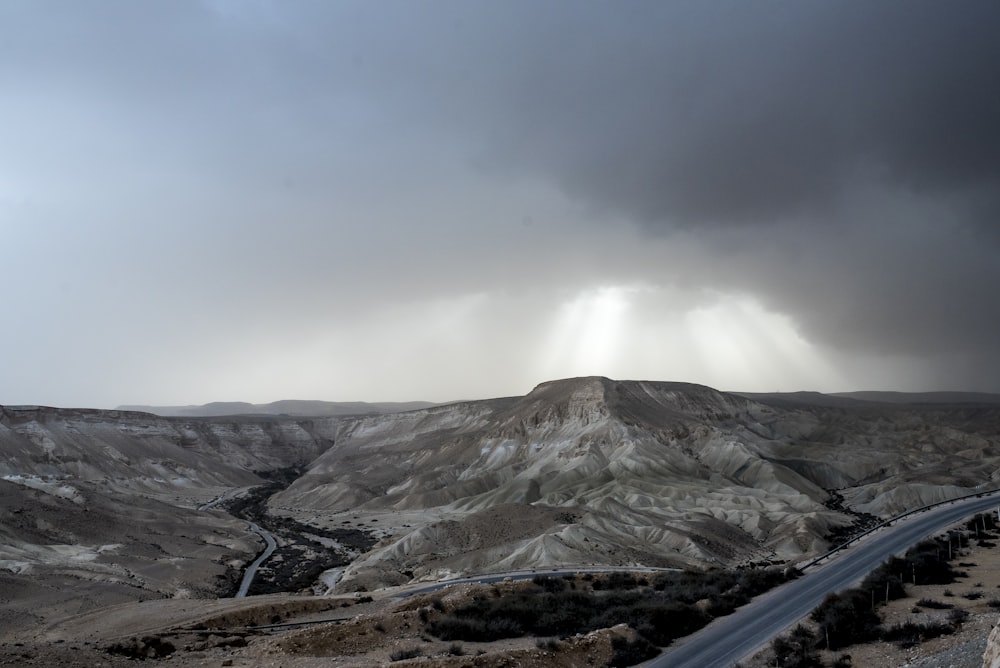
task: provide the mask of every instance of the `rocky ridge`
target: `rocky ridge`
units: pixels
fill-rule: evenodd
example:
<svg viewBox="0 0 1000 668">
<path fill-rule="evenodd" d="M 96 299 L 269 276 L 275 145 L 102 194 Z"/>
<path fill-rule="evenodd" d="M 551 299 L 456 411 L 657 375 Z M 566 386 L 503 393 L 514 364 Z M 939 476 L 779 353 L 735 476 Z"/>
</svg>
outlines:
<svg viewBox="0 0 1000 668">
<path fill-rule="evenodd" d="M 343 420 L 336 434 L 337 444 L 311 463 L 308 472 L 270 502 L 275 512 L 336 516 L 360 512 L 386 526 L 397 513 L 424 520 L 396 531 L 345 572 L 341 587 L 370 587 L 486 569 L 503 570 L 569 565 L 732 566 L 750 562 L 784 562 L 824 550 L 826 536 L 856 519 L 826 505 L 835 489 L 851 512 L 885 516 L 964 493 L 993 480 L 998 467 L 996 426 L 1000 412 L 991 407 L 913 407 L 841 400 L 820 406 L 754 399 L 692 384 L 582 378 L 542 383 L 526 396 L 449 405 L 394 415 Z M 532 529 L 507 532 L 498 514 Z"/>
</svg>

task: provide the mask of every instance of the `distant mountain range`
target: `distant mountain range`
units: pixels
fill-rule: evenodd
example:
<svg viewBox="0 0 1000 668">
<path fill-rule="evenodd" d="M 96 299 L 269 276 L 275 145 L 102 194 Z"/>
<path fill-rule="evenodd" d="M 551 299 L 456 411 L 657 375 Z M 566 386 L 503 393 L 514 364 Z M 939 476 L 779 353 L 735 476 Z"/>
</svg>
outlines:
<svg viewBox="0 0 1000 668">
<path fill-rule="evenodd" d="M 916 405 L 1000 405 L 1000 394 L 977 392 L 953 391 L 918 392 L 876 391 L 862 391 L 827 393 L 802 391 L 796 392 L 754 393 L 748 392 L 731 392 L 736 395 L 759 401 L 789 405 L 804 405 L 834 407 L 862 407 L 863 402 L 889 404 Z"/>
<path fill-rule="evenodd" d="M 828 396 L 844 397 L 860 400 L 887 403 L 916 404 L 989 404 L 993 405 L 1000 404 L 1000 394 L 992 393 L 956 391 L 945 391 L 912 393 L 888 391 L 858 391 L 854 392 L 834 393 Z"/>
<path fill-rule="evenodd" d="M 145 412 L 161 416 L 176 417 L 210 417 L 244 415 L 333 416 L 393 413 L 428 408 L 439 404 L 421 401 L 403 402 L 333 402 L 314 400 L 282 400 L 264 404 L 254 404 L 246 402 L 213 402 L 201 405 L 171 406 L 127 405 L 119 406 L 116 410 Z"/>
</svg>

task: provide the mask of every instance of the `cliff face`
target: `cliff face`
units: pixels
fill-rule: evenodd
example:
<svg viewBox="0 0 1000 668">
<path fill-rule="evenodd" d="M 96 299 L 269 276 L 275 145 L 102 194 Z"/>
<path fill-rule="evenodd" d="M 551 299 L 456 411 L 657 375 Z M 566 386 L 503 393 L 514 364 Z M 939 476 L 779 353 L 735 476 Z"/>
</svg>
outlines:
<svg viewBox="0 0 1000 668">
<path fill-rule="evenodd" d="M 989 636 L 983 658 L 983 668 L 1000 668 L 1000 625 L 994 627 Z"/>
</svg>

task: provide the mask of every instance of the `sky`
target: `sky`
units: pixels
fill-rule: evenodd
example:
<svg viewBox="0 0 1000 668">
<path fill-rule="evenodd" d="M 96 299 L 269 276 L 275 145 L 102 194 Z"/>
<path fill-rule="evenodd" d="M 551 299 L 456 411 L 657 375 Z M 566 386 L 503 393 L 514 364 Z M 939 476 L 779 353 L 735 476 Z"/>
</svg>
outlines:
<svg viewBox="0 0 1000 668">
<path fill-rule="evenodd" d="M 444 401 L 524 394 L 541 381 L 584 375 L 691 382 L 740 391 L 1000 390 L 1000 4 L 994 0 L 865 2 L 680 0 L 329 1 L 277 0 L 0 0 L 0 403 L 105 407 L 285 399 Z"/>
</svg>

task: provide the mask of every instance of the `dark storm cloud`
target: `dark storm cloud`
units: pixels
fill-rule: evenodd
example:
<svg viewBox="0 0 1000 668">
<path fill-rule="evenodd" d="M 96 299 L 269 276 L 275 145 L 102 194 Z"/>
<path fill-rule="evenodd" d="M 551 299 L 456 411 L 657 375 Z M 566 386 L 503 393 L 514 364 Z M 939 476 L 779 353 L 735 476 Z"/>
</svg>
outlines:
<svg viewBox="0 0 1000 668">
<path fill-rule="evenodd" d="M 243 0 L 40 2 L 0 4 L 0 224 L 4 242 L 19 251 L 0 268 L 6 284 L 31 276 L 34 294 L 17 293 L 10 308 L 28 325 L 3 329 L 3 345 L 25 352 L 0 361 L 0 377 L 40 388 L 70 367 L 80 388 L 111 367 L 122 385 L 169 370 L 173 401 L 191 401 L 185 370 L 211 364 L 211 379 L 241 378 L 256 360 L 284 361 L 319 388 L 331 369 L 350 369 L 338 398 L 407 399 L 422 393 L 387 397 L 365 371 L 370 363 L 387 365 L 386 378 L 413 366 L 410 388 L 420 388 L 430 348 L 461 377 L 491 359 L 485 379 L 520 367 L 502 360 L 545 359 L 536 348 L 550 326 L 580 340 L 629 299 L 641 305 L 640 330 L 652 340 L 719 295 L 745 297 L 789 318 L 807 340 L 856 370 L 875 357 L 898 373 L 865 385 L 1000 389 L 1000 353 L 996 351 L 1000 181 L 1000 5 L 994 2 L 564 2 L 352 2 Z M 422 342 L 383 362 L 397 328 Z M 523 390 L 542 373 L 528 364 L 500 393 Z M 491 393 L 441 385 L 434 398 Z M 643 345 L 621 353 L 645 375 Z M 552 323 L 577 307 L 587 327 Z M 659 351 L 661 378 L 673 374 L 670 351 Z M 460 364 L 447 363 L 452 344 L 468 353 Z M 273 400 L 267 375 L 255 398 Z M 132 390 L 117 401 L 146 402 Z"/>
<path fill-rule="evenodd" d="M 524 20 L 535 24 L 511 36 L 511 47 L 501 60 L 524 68 L 497 82 L 506 100 L 490 97 L 501 142 L 492 147 L 498 159 L 547 171 L 570 191 L 601 206 L 623 210 L 653 226 L 738 222 L 821 215 L 840 205 L 860 180 L 919 193 L 961 197 L 968 205 L 995 200 L 1000 179 L 1000 40 L 994 39 L 1000 22 L 1000 6 L 991 2 L 968 2 L 959 6 L 924 2 L 846 3 L 661 3 L 630 12 L 601 6 L 596 17 L 542 10 Z"/>
<path fill-rule="evenodd" d="M 631 219 L 660 236 L 684 228 L 704 242 L 702 284 L 754 294 L 767 305 L 792 315 L 810 339 L 846 351 L 940 359 L 941 382 L 996 386 L 1000 359 L 995 343 L 1000 311 L 993 287 L 999 283 L 1000 132 L 1000 5 L 994 2 L 770 3 L 631 4 L 628 13 L 603 4 L 572 12 L 546 5 L 521 14 L 522 24 L 477 47 L 503 54 L 478 61 L 493 89 L 481 91 L 468 117 L 488 168 L 543 175 L 598 211 Z"/>
</svg>

